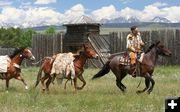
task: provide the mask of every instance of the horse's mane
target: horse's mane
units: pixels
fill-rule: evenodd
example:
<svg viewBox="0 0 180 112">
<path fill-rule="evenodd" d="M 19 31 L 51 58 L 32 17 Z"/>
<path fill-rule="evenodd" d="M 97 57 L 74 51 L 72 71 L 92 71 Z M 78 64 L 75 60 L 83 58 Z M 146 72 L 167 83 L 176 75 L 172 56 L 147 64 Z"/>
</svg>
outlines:
<svg viewBox="0 0 180 112">
<path fill-rule="evenodd" d="M 145 53 L 148 53 L 154 46 L 155 48 L 155 44 L 152 44 L 147 50 Z"/>
<path fill-rule="evenodd" d="M 12 54 L 8 55 L 11 59 L 15 57 L 18 53 L 22 52 L 24 48 L 16 48 Z"/>
<path fill-rule="evenodd" d="M 80 55 L 84 52 L 83 51 L 79 51 L 79 53 L 73 57 L 76 59 L 74 60 L 79 59 Z"/>
</svg>

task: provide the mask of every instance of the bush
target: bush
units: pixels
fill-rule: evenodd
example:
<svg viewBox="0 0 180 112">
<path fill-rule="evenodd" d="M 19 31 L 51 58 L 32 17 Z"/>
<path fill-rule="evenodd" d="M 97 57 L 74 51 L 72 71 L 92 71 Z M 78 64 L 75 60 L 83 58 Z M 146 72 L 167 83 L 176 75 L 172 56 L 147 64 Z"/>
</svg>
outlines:
<svg viewBox="0 0 180 112">
<path fill-rule="evenodd" d="M 6 29 L 2 27 L 1 29 L 0 27 L 0 46 L 3 47 L 31 47 L 32 39 L 32 35 L 35 34 L 37 34 L 35 33 L 37 32 L 32 29 L 31 28 L 23 30 L 24 29 L 16 28 L 8 28 Z"/>
</svg>

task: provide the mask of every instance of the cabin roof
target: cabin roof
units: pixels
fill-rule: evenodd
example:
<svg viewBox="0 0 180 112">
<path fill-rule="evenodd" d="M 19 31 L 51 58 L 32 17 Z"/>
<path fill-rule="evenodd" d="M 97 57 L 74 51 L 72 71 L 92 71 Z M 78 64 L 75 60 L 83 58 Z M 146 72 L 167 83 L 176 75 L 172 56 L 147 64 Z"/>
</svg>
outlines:
<svg viewBox="0 0 180 112">
<path fill-rule="evenodd" d="M 96 22 L 96 21 L 89 17 L 84 15 L 81 15 L 83 16 L 78 17 L 74 19 L 73 19 L 67 23 L 65 24 L 64 25 L 64 26 L 68 26 L 81 25 L 96 25 L 100 26 L 100 24 Z"/>
</svg>

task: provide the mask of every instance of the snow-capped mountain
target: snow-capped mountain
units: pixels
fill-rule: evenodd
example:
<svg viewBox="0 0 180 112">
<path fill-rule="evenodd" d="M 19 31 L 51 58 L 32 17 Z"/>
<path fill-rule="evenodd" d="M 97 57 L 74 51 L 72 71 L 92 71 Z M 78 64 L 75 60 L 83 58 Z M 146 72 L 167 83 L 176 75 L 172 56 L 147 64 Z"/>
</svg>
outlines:
<svg viewBox="0 0 180 112">
<path fill-rule="evenodd" d="M 1 21 L 0 26 L 6 28 L 14 26 L 16 26 L 14 27 L 18 26 L 12 23 L 6 23 L 2 22 Z"/>
<path fill-rule="evenodd" d="M 131 17 L 128 19 L 128 23 L 136 23 L 141 21 L 137 18 L 135 17 Z"/>
<path fill-rule="evenodd" d="M 166 18 L 162 17 L 155 17 L 150 21 L 152 22 L 165 23 L 171 23 L 171 21 Z"/>
<path fill-rule="evenodd" d="M 168 20 L 167 18 L 161 17 L 158 16 L 153 18 L 152 20 L 148 21 L 141 21 L 137 18 L 136 17 L 132 17 L 126 18 L 121 16 L 121 17 L 110 19 L 103 19 L 100 21 L 98 21 L 104 25 L 104 26 L 107 25 L 109 27 L 129 27 L 133 25 L 137 25 L 145 27 L 146 26 L 150 26 L 155 23 L 156 25 L 159 24 L 159 26 L 164 26 L 168 25 L 169 28 L 170 23 L 172 27 L 179 27 L 180 25 L 180 21 L 176 22 Z M 25 28 L 33 28 L 44 29 L 48 26 L 54 25 L 57 26 L 62 26 L 62 24 L 68 23 L 70 24 L 72 22 L 72 24 L 75 23 L 94 23 L 94 20 L 89 19 L 86 17 L 80 17 L 76 16 L 78 17 L 74 17 L 70 20 L 73 20 L 74 22 L 70 21 L 62 21 L 59 23 L 50 24 L 46 21 L 39 21 L 38 23 L 34 23 L 30 21 L 21 23 L 16 23 L 12 22 L 10 23 L 6 23 L 2 21 L 0 21 L 0 27 L 8 28 L 11 27 L 18 28 L 16 27 Z M 69 20 L 71 19 L 66 19 Z"/>
<path fill-rule="evenodd" d="M 104 24 L 107 23 L 132 23 L 143 22 L 145 21 L 140 21 L 138 18 L 134 17 L 127 18 L 123 17 L 117 17 L 119 18 L 109 19 L 103 19 L 99 22 Z M 173 23 L 171 21 L 166 18 L 160 17 L 155 17 L 151 20 L 146 22 L 150 22 L 165 23 Z"/>
<path fill-rule="evenodd" d="M 105 23 L 103 24 L 108 23 L 133 23 L 140 22 L 140 20 L 135 17 L 131 17 L 127 19 L 124 17 L 117 17 L 119 18 L 109 19 L 103 19 L 99 22 L 101 23 Z"/>
<path fill-rule="evenodd" d="M 109 21 L 109 19 L 102 19 L 101 18 L 100 23 L 105 24 L 103 23 L 108 23 Z"/>
</svg>

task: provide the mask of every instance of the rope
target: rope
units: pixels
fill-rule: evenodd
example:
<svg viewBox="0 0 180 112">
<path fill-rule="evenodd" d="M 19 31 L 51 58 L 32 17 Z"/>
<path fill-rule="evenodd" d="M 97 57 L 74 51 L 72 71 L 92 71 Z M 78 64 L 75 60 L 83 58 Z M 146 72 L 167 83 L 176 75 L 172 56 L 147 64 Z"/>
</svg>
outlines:
<svg viewBox="0 0 180 112">
<path fill-rule="evenodd" d="M 38 64 L 45 58 L 41 59 L 37 62 L 31 64 L 36 65 Z"/>
<path fill-rule="evenodd" d="M 142 81 L 142 77 L 137 87 L 138 89 Z"/>
</svg>

